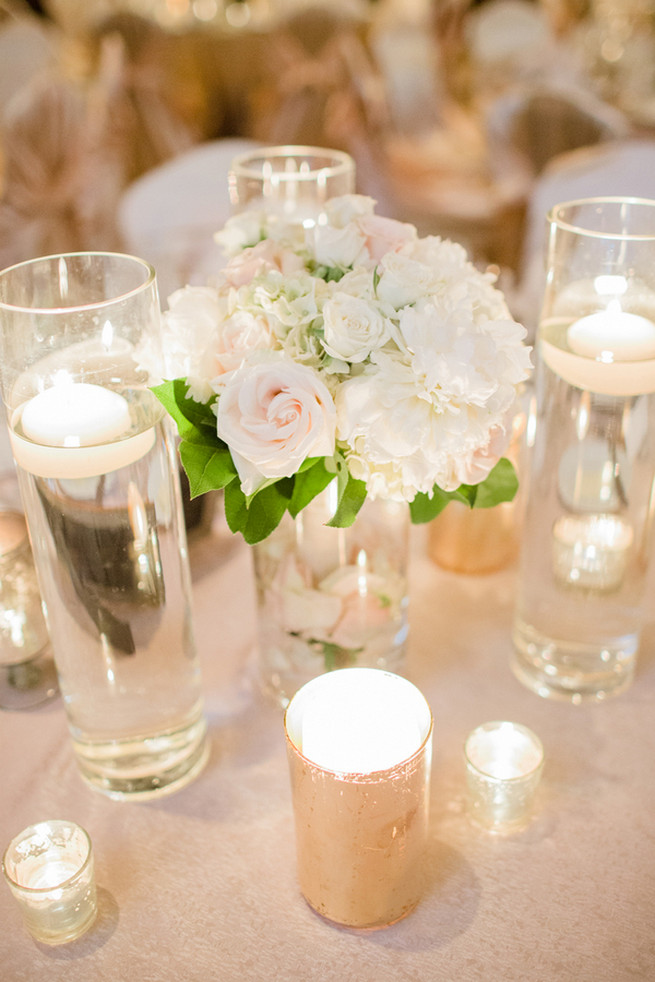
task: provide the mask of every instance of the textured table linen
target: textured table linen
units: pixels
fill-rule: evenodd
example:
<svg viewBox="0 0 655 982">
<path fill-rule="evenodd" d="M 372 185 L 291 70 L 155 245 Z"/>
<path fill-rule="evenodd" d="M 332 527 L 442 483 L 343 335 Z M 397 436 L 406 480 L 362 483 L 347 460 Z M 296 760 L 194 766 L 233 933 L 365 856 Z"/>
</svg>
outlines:
<svg viewBox="0 0 655 982">
<path fill-rule="evenodd" d="M 194 783 L 172 797 L 149 803 L 113 802 L 82 784 L 74 761 L 61 699 L 29 713 L 0 712 L 0 846 L 28 824 L 44 818 L 69 817 L 89 830 L 95 850 L 99 893 L 99 920 L 86 936 L 66 946 L 49 948 L 32 940 L 22 928 L 19 911 L 5 884 L 0 884 L 0 979 L 4 982 L 255 982 L 261 980 L 336 982 L 473 982 L 624 982 L 655 977 L 655 630 L 648 628 L 633 688 L 606 704 L 579 707 L 543 701 L 523 688 L 509 672 L 510 628 L 516 568 L 478 578 L 442 572 L 425 556 L 423 532 L 413 529 L 408 674 L 428 698 L 435 717 L 430 846 L 425 865 L 425 899 L 409 917 L 388 929 L 361 933 L 332 926 L 313 913 L 299 894 L 296 880 L 294 832 L 281 712 L 260 695 L 253 678 L 254 596 L 248 549 L 216 524 L 211 534 L 191 543 L 196 632 L 202 659 L 211 744 L 210 764 Z M 544 742 L 546 758 L 536 818 L 527 830 L 510 838 L 497 838 L 471 825 L 466 810 L 462 746 L 467 733 L 481 722 L 506 718 L 531 726 Z"/>
</svg>

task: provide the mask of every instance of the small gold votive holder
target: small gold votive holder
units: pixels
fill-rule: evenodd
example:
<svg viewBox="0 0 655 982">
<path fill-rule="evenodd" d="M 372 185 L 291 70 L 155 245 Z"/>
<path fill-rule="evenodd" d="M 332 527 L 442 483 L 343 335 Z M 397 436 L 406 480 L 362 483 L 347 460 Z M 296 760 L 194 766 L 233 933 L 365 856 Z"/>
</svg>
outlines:
<svg viewBox="0 0 655 982">
<path fill-rule="evenodd" d="M 493 832 L 505 833 L 519 830 L 527 825 L 532 816 L 535 795 L 541 776 L 544 758 L 543 747 L 538 737 L 527 727 L 507 721 L 495 721 L 483 724 L 471 732 L 465 742 L 464 751 L 466 766 L 470 812 L 475 822 Z"/>
<path fill-rule="evenodd" d="M 61 820 L 49 820 L 27 827 L 11 841 L 4 855 L 2 867 L 6 881 L 21 910 L 25 926 L 34 939 L 49 945 L 57 945 L 72 941 L 87 931 L 96 918 L 97 904 L 92 845 L 87 832 L 73 822 Z"/>
<path fill-rule="evenodd" d="M 301 893 L 314 910 L 332 922 L 352 928 L 378 928 L 394 923 L 409 913 L 418 903 L 424 890 L 424 863 L 428 837 L 429 797 L 433 721 L 429 705 L 418 689 L 405 678 L 377 669 L 351 668 L 326 673 L 310 681 L 295 694 L 286 710 L 285 725 L 296 833 L 298 876 Z"/>
</svg>

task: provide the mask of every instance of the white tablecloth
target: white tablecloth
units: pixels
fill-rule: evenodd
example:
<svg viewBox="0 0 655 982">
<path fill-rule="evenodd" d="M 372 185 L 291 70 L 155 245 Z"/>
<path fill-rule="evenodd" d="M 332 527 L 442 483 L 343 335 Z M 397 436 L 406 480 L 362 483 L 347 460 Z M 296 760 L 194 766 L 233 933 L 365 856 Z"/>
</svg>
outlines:
<svg viewBox="0 0 655 982">
<path fill-rule="evenodd" d="M 417 910 L 393 927 L 373 932 L 352 932 L 329 924 L 313 913 L 300 896 L 296 882 L 293 825 L 281 712 L 260 696 L 253 681 L 254 601 L 248 550 L 217 523 L 212 534 L 191 544 L 197 635 L 202 658 L 212 749 L 209 765 L 196 782 L 174 796 L 150 803 L 116 803 L 86 787 L 77 774 L 61 700 L 31 712 L 0 714 L 0 843 L 4 846 L 23 826 L 46 817 L 70 817 L 88 829 L 95 847 L 100 908 L 97 924 L 80 940 L 54 949 L 35 943 L 22 929 L 19 911 L 6 886 L 0 883 L 0 978 L 5 982 L 255 982 L 259 980 L 347 982 L 623 982 L 655 978 L 655 725 L 655 632 L 649 629 L 632 689 L 606 704 L 577 707 L 540 700 L 515 681 L 508 667 L 515 569 L 479 578 L 444 573 L 423 554 L 423 534 L 416 529 L 411 581 L 409 673 L 430 701 L 435 718 L 430 850 L 426 859 L 427 891 Z M 525 723 L 541 736 L 547 756 L 535 820 L 527 830 L 510 838 L 497 838 L 472 826 L 466 812 L 462 744 L 468 732 L 482 721 L 503 718 Z"/>
</svg>

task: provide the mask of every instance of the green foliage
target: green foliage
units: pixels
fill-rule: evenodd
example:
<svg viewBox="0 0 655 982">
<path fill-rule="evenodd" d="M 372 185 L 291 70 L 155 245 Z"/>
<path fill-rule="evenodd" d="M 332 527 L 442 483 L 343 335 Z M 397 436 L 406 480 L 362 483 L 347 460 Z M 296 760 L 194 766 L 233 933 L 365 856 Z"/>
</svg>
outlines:
<svg viewBox="0 0 655 982">
<path fill-rule="evenodd" d="M 463 485 L 451 492 L 445 492 L 435 485 L 432 496 L 418 493 L 410 504 L 411 521 L 415 524 L 422 524 L 433 519 L 453 500 L 459 501 L 473 508 L 488 508 L 513 499 L 518 488 L 518 480 L 513 464 L 506 458 L 502 458 L 495 466 L 484 481 L 476 485 Z"/>
<path fill-rule="evenodd" d="M 211 405 L 201 404 L 187 397 L 187 383 L 181 378 L 154 387 L 153 391 L 176 424 L 180 437 L 180 457 L 188 477 L 192 497 L 216 489 L 224 489 L 224 504 L 227 523 L 232 532 L 241 532 L 246 542 L 254 544 L 263 540 L 275 529 L 287 510 L 294 519 L 336 476 L 337 484 L 337 506 L 335 514 L 328 524 L 332 527 L 350 527 L 366 499 L 366 484 L 350 475 L 344 458 L 338 451 L 333 458 L 308 458 L 294 476 L 267 482 L 248 498 L 242 490 L 228 446 L 217 436 L 215 415 Z M 409 506 L 412 523 L 417 524 L 428 522 L 442 511 L 451 500 L 458 500 L 472 507 L 486 508 L 513 499 L 519 484 L 511 461 L 503 458 L 479 485 L 462 485 L 453 492 L 445 492 L 435 485 L 432 495 L 418 494 Z"/>
</svg>

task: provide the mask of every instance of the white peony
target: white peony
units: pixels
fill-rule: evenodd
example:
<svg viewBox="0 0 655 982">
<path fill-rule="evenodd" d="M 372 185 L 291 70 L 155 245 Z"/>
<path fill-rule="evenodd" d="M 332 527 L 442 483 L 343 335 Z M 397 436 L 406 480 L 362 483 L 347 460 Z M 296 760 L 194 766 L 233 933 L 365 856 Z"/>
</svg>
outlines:
<svg viewBox="0 0 655 982">
<path fill-rule="evenodd" d="M 353 223 L 341 228 L 337 228 L 318 224 L 307 230 L 307 239 L 315 261 L 320 266 L 344 269 L 354 266 L 364 253 L 366 237 Z"/>
</svg>

